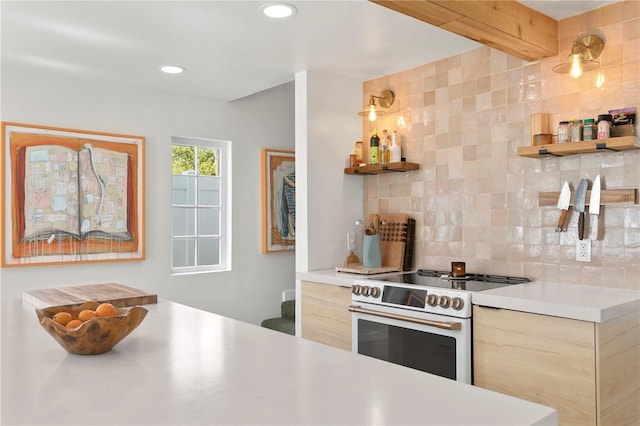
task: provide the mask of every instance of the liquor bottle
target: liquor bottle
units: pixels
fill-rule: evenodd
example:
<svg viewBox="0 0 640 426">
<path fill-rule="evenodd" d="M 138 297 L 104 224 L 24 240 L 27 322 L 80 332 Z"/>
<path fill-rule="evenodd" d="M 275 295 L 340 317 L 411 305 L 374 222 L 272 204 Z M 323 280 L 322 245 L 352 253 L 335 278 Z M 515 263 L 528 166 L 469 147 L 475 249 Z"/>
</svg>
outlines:
<svg viewBox="0 0 640 426">
<path fill-rule="evenodd" d="M 391 146 L 391 141 L 388 133 L 386 129 L 383 132 L 383 137 L 380 143 L 380 161 L 383 165 L 390 162 L 390 152 L 389 150 Z"/>
<path fill-rule="evenodd" d="M 401 160 L 401 148 L 399 144 L 397 139 L 398 135 L 397 136 L 397 131 L 394 131 L 392 135 L 392 144 L 390 148 L 390 161 L 393 162 L 400 162 Z"/>
<path fill-rule="evenodd" d="M 377 134 L 377 130 L 374 129 L 373 133 L 370 140 L 369 157 L 369 164 L 380 164 L 379 149 L 379 144 L 380 140 Z"/>
</svg>

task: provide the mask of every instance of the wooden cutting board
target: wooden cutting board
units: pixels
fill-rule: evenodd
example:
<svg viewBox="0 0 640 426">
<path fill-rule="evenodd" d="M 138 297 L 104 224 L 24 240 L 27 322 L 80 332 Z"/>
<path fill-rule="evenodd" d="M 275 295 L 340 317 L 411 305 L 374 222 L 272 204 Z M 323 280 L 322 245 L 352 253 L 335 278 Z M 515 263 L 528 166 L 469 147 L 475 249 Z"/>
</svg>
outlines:
<svg viewBox="0 0 640 426">
<path fill-rule="evenodd" d="M 382 266 L 391 266 L 397 268 L 398 271 L 403 271 L 408 222 L 409 218 L 407 214 L 397 214 L 381 213 L 377 215 L 381 222 L 379 231 L 380 235 L 381 254 Z M 376 214 L 370 214 L 370 221 L 375 221 Z"/>
<path fill-rule="evenodd" d="M 76 306 L 88 301 L 94 301 L 99 303 L 108 302 L 119 308 L 140 305 L 157 303 L 157 295 L 146 292 L 142 290 L 115 283 L 106 283 L 104 284 L 97 284 L 45 289 L 32 290 L 23 292 L 23 300 L 37 308 L 41 308 L 53 306 Z"/>
</svg>

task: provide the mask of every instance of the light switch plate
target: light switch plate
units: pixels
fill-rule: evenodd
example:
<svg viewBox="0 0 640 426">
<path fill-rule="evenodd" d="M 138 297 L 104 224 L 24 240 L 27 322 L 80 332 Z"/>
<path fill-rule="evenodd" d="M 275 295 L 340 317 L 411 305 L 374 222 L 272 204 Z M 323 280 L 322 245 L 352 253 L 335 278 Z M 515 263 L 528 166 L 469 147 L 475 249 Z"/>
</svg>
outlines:
<svg viewBox="0 0 640 426">
<path fill-rule="evenodd" d="M 587 262 L 591 262 L 591 240 L 578 240 L 576 243 L 576 261 Z"/>
</svg>

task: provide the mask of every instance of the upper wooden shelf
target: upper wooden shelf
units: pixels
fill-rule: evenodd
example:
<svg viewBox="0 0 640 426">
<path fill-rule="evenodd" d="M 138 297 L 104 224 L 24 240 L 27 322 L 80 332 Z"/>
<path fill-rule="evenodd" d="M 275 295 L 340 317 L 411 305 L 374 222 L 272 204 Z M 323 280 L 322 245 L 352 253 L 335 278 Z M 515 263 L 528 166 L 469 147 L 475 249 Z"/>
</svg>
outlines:
<svg viewBox="0 0 640 426">
<path fill-rule="evenodd" d="M 358 167 L 349 167 L 344 169 L 344 173 L 353 175 L 368 174 L 378 174 L 392 172 L 404 172 L 412 170 L 419 170 L 419 164 L 415 163 L 401 162 L 395 162 L 393 163 L 377 164 L 373 165 L 369 165 Z"/>
<path fill-rule="evenodd" d="M 533 158 L 540 158 L 552 156 L 563 156 L 576 154 L 602 152 L 607 150 L 612 151 L 619 151 L 636 149 L 640 149 L 640 141 L 637 136 L 624 136 L 606 139 L 600 139 L 591 141 L 569 142 L 557 144 L 552 144 L 533 146 L 519 147 L 516 155 Z"/>
</svg>

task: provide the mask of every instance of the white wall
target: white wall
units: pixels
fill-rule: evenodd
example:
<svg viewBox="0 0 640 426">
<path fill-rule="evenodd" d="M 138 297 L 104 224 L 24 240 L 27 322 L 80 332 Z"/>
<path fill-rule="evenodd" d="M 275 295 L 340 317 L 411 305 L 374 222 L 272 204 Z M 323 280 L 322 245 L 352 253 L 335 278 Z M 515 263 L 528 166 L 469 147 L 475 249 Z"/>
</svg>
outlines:
<svg viewBox="0 0 640 426">
<path fill-rule="evenodd" d="M 360 140 L 362 133 L 362 120 L 356 113 L 363 107 L 359 104 L 362 94 L 362 82 L 353 79 L 311 71 L 296 73 L 295 105 L 297 168 L 297 211 L 298 218 L 296 271 L 305 271 L 332 268 L 342 263 L 347 255 L 346 232 L 355 231 L 355 220 L 362 217 L 363 182 L 362 177 L 343 174 L 349 157 L 353 150 L 355 141 Z"/>
<path fill-rule="evenodd" d="M 361 177 L 345 175 L 344 171 L 349 155 L 353 152 L 354 142 L 362 137 L 362 120 L 356 115 L 361 107 L 362 82 L 347 78 L 310 71 L 296 73 L 295 80 L 295 119 L 297 232 L 296 237 L 296 271 L 301 272 L 322 269 L 329 269 L 341 264 L 347 255 L 346 232 L 355 231 L 355 220 L 362 217 L 363 182 Z M 301 281 L 296 280 L 296 301 L 300 301 Z M 301 337 L 301 321 L 296 321 L 296 335 Z M 296 303 L 296 317 L 301 318 L 301 303 Z"/>
<path fill-rule="evenodd" d="M 0 296 L 4 299 L 21 297 L 22 290 L 94 283 L 117 282 L 155 292 L 161 297 L 257 324 L 264 318 L 279 315 L 281 292 L 295 287 L 294 253 L 261 254 L 260 148 L 294 149 L 294 86 L 292 82 L 228 104 L 205 99 L 116 87 L 105 84 L 61 77 L 51 70 L 33 73 L 3 65 L 1 85 L 2 120 L 67 128 L 140 135 L 146 137 L 146 261 L 133 262 L 1 268 L 0 273 Z M 183 276 L 170 276 L 170 188 L 171 136 L 232 140 L 233 155 L 233 270 L 229 272 Z M 11 207 L 6 203 L 7 213 Z"/>
</svg>

